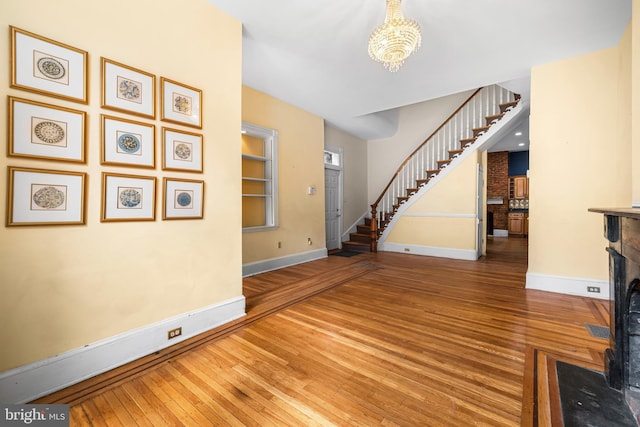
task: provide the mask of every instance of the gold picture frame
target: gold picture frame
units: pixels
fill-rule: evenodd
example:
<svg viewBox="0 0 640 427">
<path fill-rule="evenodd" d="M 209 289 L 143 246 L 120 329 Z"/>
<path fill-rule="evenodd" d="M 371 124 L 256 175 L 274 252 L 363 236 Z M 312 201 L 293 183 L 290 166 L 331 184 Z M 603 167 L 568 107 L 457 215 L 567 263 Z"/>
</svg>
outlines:
<svg viewBox="0 0 640 427">
<path fill-rule="evenodd" d="M 151 119 L 156 119 L 156 79 L 155 75 L 109 59 L 101 57 L 101 108 L 132 114 Z"/>
<path fill-rule="evenodd" d="M 154 177 L 102 172 L 102 193 L 101 222 L 134 221 L 155 221 L 156 189 L 156 183 L 157 179 Z"/>
<path fill-rule="evenodd" d="M 155 169 L 155 125 L 135 121 L 122 118 L 105 115 L 101 115 L 101 164 Z"/>
<path fill-rule="evenodd" d="M 86 188 L 87 174 L 78 172 L 25 168 L 8 166 L 8 181 L 6 226 L 60 225 L 80 225 L 85 224 L 86 196 Z"/>
<path fill-rule="evenodd" d="M 10 87 L 80 103 L 88 105 L 88 52 L 47 38 L 10 25 L 10 58 L 11 68 Z"/>
<path fill-rule="evenodd" d="M 203 180 L 193 180 L 165 177 L 163 180 L 163 210 L 162 219 L 167 220 L 190 219 L 202 219 L 204 212 L 204 188 L 205 184 Z"/>
<path fill-rule="evenodd" d="M 168 170 L 203 173 L 203 135 L 196 133 L 175 129 L 162 127 L 162 170 Z"/>
<path fill-rule="evenodd" d="M 202 90 L 169 79 L 164 77 L 160 77 L 161 99 L 161 120 L 169 122 L 202 129 Z"/>
<path fill-rule="evenodd" d="M 8 101 L 8 125 L 9 129 L 8 150 L 8 156 L 82 163 L 87 163 L 85 158 L 87 135 L 86 122 L 87 112 L 9 96 Z"/>
</svg>

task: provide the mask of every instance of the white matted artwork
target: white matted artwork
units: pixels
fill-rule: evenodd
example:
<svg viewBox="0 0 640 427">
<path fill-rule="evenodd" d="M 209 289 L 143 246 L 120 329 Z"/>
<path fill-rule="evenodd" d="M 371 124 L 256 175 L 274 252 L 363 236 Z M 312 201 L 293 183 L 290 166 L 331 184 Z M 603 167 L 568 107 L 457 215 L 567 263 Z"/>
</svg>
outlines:
<svg viewBox="0 0 640 427">
<path fill-rule="evenodd" d="M 163 138 L 162 169 L 167 170 L 171 170 L 193 172 L 203 172 L 203 136 L 200 134 L 162 127 Z"/>
<path fill-rule="evenodd" d="M 49 39 L 15 27 L 10 26 L 11 50 L 11 87 L 86 104 L 88 100 L 87 80 L 88 52 Z"/>
<path fill-rule="evenodd" d="M 113 110 L 133 114 L 152 119 L 155 119 L 155 76 L 151 74 L 135 68 L 101 57 L 101 65 L 102 107 Z"/>
<path fill-rule="evenodd" d="M 101 163 L 105 164 L 120 165 L 134 167 L 155 168 L 155 126 L 153 125 L 105 115 L 101 115 L 102 137 L 102 148 Z"/>
<path fill-rule="evenodd" d="M 109 173 L 103 172 L 102 177 L 102 199 L 101 222 L 120 221 L 155 221 L 155 215 L 156 177 L 151 177 Z"/>
<path fill-rule="evenodd" d="M 9 156 L 20 157 L 26 157 L 85 163 L 86 119 L 86 113 L 82 111 L 60 107 L 19 98 L 8 97 L 9 111 Z"/>
<path fill-rule="evenodd" d="M 191 180 L 172 178 L 163 178 L 163 214 L 162 218 L 165 220 L 176 219 L 203 219 L 204 197 L 204 181 L 198 180 Z"/>
<path fill-rule="evenodd" d="M 198 128 L 202 128 L 202 90 L 176 82 L 166 78 L 160 77 L 161 97 L 161 119 L 165 121 Z"/>
<path fill-rule="evenodd" d="M 85 189 L 86 173 L 13 167 L 9 167 L 7 218 L 7 226 L 36 225 L 76 225 L 85 223 Z"/>
</svg>

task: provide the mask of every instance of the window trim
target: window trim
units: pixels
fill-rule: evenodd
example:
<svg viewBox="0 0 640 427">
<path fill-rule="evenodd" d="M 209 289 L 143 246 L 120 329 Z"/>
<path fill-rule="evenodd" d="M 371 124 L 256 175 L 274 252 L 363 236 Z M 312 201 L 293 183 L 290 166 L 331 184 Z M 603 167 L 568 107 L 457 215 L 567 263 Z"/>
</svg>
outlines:
<svg viewBox="0 0 640 427">
<path fill-rule="evenodd" d="M 242 122 L 242 133 L 251 136 L 263 139 L 265 146 L 265 157 L 242 154 L 242 158 L 261 160 L 271 164 L 270 169 L 264 173 L 271 176 L 265 179 L 265 189 L 270 187 L 271 193 L 265 192 L 265 196 L 256 195 L 242 194 L 242 197 L 265 197 L 265 221 L 266 225 L 246 227 L 242 227 L 243 232 L 253 232 L 277 229 L 279 227 L 278 216 L 278 191 L 279 187 L 278 182 L 278 131 L 266 128 L 246 122 Z M 245 177 L 243 175 L 242 180 L 256 180 L 255 178 Z"/>
</svg>

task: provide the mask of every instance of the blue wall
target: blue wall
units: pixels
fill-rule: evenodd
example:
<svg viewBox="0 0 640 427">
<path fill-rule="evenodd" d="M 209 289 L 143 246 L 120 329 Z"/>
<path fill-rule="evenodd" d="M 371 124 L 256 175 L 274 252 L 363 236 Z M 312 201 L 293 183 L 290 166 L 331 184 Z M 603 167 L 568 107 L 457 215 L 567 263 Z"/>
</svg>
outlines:
<svg viewBox="0 0 640 427">
<path fill-rule="evenodd" d="M 529 168 L 529 151 L 522 151 L 518 152 L 509 152 L 508 168 L 508 172 L 509 176 L 526 175 Z"/>
</svg>

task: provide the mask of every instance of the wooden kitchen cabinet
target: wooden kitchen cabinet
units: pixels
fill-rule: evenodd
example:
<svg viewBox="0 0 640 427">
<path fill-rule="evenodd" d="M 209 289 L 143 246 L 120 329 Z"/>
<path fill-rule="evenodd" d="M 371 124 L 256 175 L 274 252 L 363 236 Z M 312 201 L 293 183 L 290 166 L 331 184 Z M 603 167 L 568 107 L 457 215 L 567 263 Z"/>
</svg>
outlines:
<svg viewBox="0 0 640 427">
<path fill-rule="evenodd" d="M 529 195 L 528 182 L 528 178 L 525 176 L 516 176 L 510 178 L 510 199 L 527 199 Z"/>
<path fill-rule="evenodd" d="M 508 213 L 508 231 L 509 235 L 525 235 L 525 213 Z"/>
</svg>

